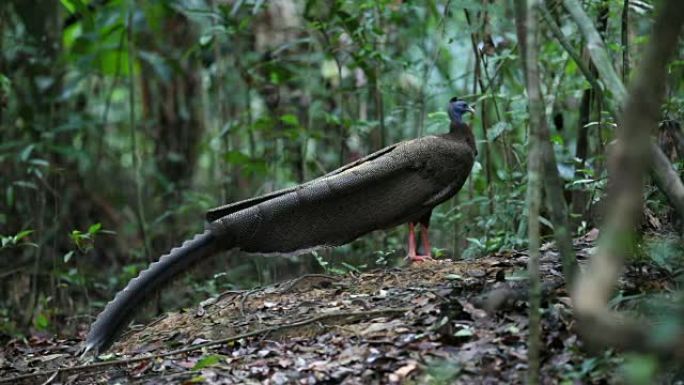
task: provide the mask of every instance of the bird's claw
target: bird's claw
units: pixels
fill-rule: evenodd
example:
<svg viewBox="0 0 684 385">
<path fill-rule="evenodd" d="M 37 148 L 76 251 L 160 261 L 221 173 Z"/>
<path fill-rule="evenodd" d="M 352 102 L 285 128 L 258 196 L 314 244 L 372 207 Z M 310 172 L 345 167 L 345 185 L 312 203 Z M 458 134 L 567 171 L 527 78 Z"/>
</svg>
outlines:
<svg viewBox="0 0 684 385">
<path fill-rule="evenodd" d="M 427 254 L 429 255 L 408 255 L 406 258 L 411 262 L 417 262 L 434 261 L 434 260 L 431 255 Z"/>
</svg>

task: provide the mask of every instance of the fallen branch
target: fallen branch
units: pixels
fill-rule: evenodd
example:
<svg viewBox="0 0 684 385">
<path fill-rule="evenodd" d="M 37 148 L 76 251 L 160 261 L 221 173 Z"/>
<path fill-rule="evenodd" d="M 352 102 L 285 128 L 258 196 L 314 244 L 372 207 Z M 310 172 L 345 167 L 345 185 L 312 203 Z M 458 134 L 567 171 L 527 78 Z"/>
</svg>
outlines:
<svg viewBox="0 0 684 385">
<path fill-rule="evenodd" d="M 501 311 L 509 310 L 519 301 L 527 301 L 529 298 L 529 285 L 525 284 L 517 286 L 507 284 L 491 290 L 478 296 L 472 300 L 473 305 L 491 314 Z M 563 283 L 561 280 L 543 282 L 541 288 L 541 297 L 544 301 L 548 301 L 555 296 L 555 291 L 562 287 Z"/>
<path fill-rule="evenodd" d="M 280 294 L 285 294 L 300 286 L 304 282 L 308 280 L 318 280 L 318 283 L 326 282 L 330 284 L 333 282 L 339 281 L 339 277 L 332 276 L 323 274 L 306 274 L 290 281 L 284 284 L 282 288 L 277 292 Z"/>
</svg>

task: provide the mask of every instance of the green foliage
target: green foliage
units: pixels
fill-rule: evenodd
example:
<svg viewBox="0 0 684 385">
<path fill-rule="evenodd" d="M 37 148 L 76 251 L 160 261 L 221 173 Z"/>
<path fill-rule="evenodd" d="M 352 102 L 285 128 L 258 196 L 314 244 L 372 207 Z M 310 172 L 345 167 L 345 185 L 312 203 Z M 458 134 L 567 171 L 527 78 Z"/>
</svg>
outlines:
<svg viewBox="0 0 684 385">
<path fill-rule="evenodd" d="M 27 242 L 25 238 L 26 238 L 35 231 L 32 230 L 23 230 L 16 234 L 8 236 L 0 235 L 0 250 L 2 249 L 19 246 L 28 246 L 39 247 L 35 243 Z"/>
<path fill-rule="evenodd" d="M 349 272 L 358 273 L 362 270 L 359 269 L 365 269 L 368 265 L 356 265 L 356 266 L 346 262 L 334 259 L 330 260 L 327 259 L 322 255 L 316 251 L 312 251 L 311 253 L 314 258 L 319 265 L 327 274 L 342 275 L 348 274 Z M 384 260 L 380 259 L 381 263 Z"/>
<path fill-rule="evenodd" d="M 426 369 L 426 373 L 424 377 L 420 382 L 431 385 L 444 385 L 453 383 L 458 378 L 462 368 L 456 363 L 444 360 L 433 360 Z"/>
<path fill-rule="evenodd" d="M 223 356 L 217 355 L 206 355 L 208 356 L 204 356 L 198 360 L 191 370 L 196 371 L 213 366 L 219 363 L 223 358 Z"/>
<path fill-rule="evenodd" d="M 626 356 L 625 361 L 621 368 L 626 382 L 631 385 L 646 385 L 655 383 L 656 375 L 658 367 L 658 360 L 652 356 L 631 354 Z"/>
<path fill-rule="evenodd" d="M 18 337 L 22 335 L 21 331 L 17 324 L 16 318 L 11 314 L 9 308 L 4 308 L 0 307 L 0 335 L 4 336 L 13 337 Z"/>
<path fill-rule="evenodd" d="M 646 239 L 641 248 L 645 253 L 656 265 L 666 270 L 672 274 L 679 274 L 684 271 L 684 248 L 679 237 L 673 236 L 669 236 L 665 237 L 655 237 L 648 239 Z"/>
<path fill-rule="evenodd" d="M 72 230 L 69 236 L 74 244 L 80 252 L 84 253 L 92 249 L 95 239 L 96 235 L 104 231 L 100 228 L 102 227 L 100 223 L 95 223 L 90 226 L 86 232 L 82 232 L 78 230 Z M 65 262 L 68 262 L 68 259 L 65 255 Z"/>
<path fill-rule="evenodd" d="M 577 383 L 578 381 L 590 383 L 600 378 L 605 378 L 607 373 L 613 373 L 618 365 L 624 361 L 620 356 L 616 356 L 613 351 L 608 350 L 593 357 L 584 359 L 578 364 L 567 363 L 562 369 L 566 372 L 563 375 L 560 383 L 564 385 L 569 385 Z"/>
<path fill-rule="evenodd" d="M 49 325 L 49 321 L 45 314 L 40 313 L 38 314 L 37 314 L 34 320 L 34 326 L 35 326 L 37 330 L 43 330 L 47 329 Z"/>
</svg>

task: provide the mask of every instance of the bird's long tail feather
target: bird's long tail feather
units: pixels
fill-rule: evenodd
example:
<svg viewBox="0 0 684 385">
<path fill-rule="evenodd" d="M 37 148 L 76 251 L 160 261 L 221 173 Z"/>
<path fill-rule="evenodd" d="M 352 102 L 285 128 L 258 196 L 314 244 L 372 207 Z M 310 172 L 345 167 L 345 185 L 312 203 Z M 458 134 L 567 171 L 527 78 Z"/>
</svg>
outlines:
<svg viewBox="0 0 684 385">
<path fill-rule="evenodd" d="M 93 351 L 100 352 L 108 348 L 145 300 L 175 277 L 185 271 L 192 265 L 198 261 L 217 253 L 219 249 L 215 238 L 210 231 L 206 230 L 205 232 L 197 235 L 192 239 L 185 242 L 179 247 L 175 248 L 155 262 L 128 283 L 105 308 L 98 316 L 96 320 L 92 325 L 86 340 L 84 352 Z"/>
</svg>

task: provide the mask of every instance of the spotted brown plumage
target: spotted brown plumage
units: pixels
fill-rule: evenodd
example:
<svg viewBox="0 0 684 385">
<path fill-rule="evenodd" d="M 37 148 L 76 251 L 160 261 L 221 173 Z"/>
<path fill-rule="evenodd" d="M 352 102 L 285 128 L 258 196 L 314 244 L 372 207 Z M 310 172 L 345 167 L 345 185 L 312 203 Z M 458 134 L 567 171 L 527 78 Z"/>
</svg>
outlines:
<svg viewBox="0 0 684 385">
<path fill-rule="evenodd" d="M 408 258 L 416 261 L 431 258 L 427 230 L 432 209 L 458 192 L 469 175 L 477 152 L 472 131 L 462 120 L 463 113 L 474 111 L 463 101 L 454 98 L 449 102 L 448 113 L 451 121 L 450 132 L 402 142 L 392 145 L 311 181 L 294 187 L 212 209 L 207 214 L 208 225 L 206 231 L 163 256 L 132 280 L 103 310 L 92 325 L 86 340 L 85 350 L 101 351 L 109 347 L 134 312 L 152 293 L 195 264 L 221 251 L 235 248 L 252 253 L 291 253 L 316 247 L 342 245 L 372 231 L 389 228 L 405 223 L 410 223 Z M 425 255 L 417 255 L 414 228 L 418 222 L 422 225 L 422 236 Z"/>
</svg>

